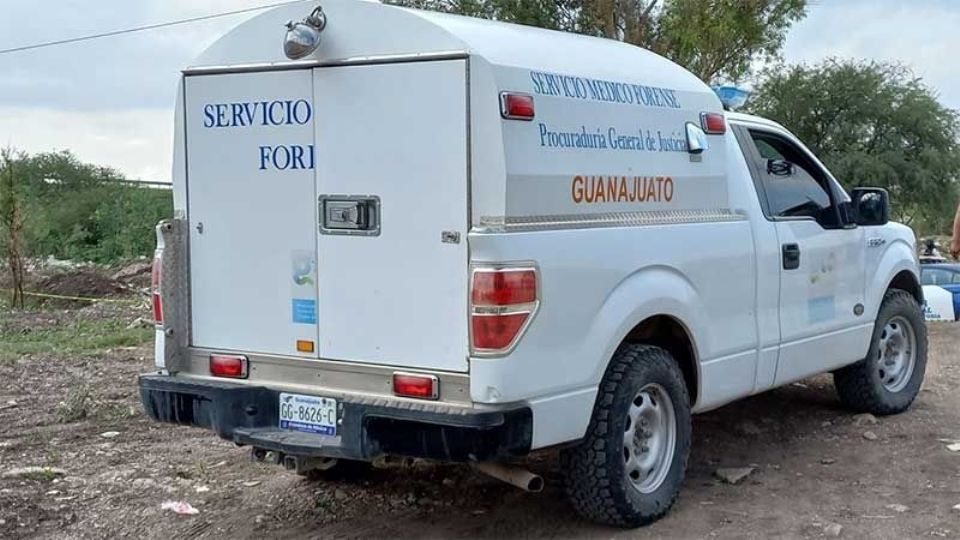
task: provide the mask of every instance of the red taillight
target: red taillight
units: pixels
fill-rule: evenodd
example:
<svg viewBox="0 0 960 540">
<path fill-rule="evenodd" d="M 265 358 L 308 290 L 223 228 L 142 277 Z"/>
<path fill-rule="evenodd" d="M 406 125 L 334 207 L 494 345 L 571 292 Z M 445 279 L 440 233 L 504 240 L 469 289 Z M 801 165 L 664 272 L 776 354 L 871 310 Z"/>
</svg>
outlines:
<svg viewBox="0 0 960 540">
<path fill-rule="evenodd" d="M 235 378 L 247 378 L 247 368 L 248 361 L 245 356 L 231 355 L 222 355 L 214 354 L 209 356 L 209 368 L 211 375 L 218 377 Z"/>
<path fill-rule="evenodd" d="M 163 313 L 161 296 L 162 270 L 162 255 L 158 252 L 153 259 L 151 281 L 151 295 L 153 316 L 156 325 L 163 326 Z"/>
<path fill-rule="evenodd" d="M 402 373 L 393 373 L 393 391 L 395 395 L 399 396 L 426 399 L 437 399 L 439 395 L 439 384 L 437 378 L 431 375 L 408 374 Z"/>
<path fill-rule="evenodd" d="M 501 95 L 501 114 L 503 118 L 512 119 L 524 120 L 528 121 L 533 119 L 535 115 L 534 100 L 533 96 L 528 94 L 503 92 Z"/>
<path fill-rule="evenodd" d="M 537 297 L 537 287 L 536 272 L 530 268 L 520 270 L 477 270 L 474 274 L 472 297 L 473 305 L 485 305 L 502 306 L 535 302 Z"/>
<path fill-rule="evenodd" d="M 530 314 L 529 312 L 506 314 L 473 314 L 472 321 L 473 344 L 475 349 L 494 350 L 502 350 L 509 347 L 522 328 Z"/>
<path fill-rule="evenodd" d="M 538 274 L 534 268 L 483 268 L 474 270 L 471 294 L 471 329 L 472 345 L 474 352 L 482 354 L 495 354 L 507 352 L 517 341 L 538 305 Z"/>
<path fill-rule="evenodd" d="M 715 113 L 705 112 L 701 114 L 701 122 L 703 130 L 708 134 L 724 134 L 726 131 L 726 124 L 724 115 L 721 113 Z"/>
</svg>

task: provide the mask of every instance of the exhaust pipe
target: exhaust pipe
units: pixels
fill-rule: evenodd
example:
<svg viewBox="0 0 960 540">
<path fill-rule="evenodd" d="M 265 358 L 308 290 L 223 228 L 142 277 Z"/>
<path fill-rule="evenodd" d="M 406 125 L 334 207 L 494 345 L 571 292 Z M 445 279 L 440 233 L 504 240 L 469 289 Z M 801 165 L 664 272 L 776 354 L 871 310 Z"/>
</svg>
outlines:
<svg viewBox="0 0 960 540">
<path fill-rule="evenodd" d="M 542 477 L 522 468 L 498 463 L 488 462 L 472 462 L 471 466 L 475 469 L 487 475 L 517 487 L 528 492 L 538 493 L 543 490 L 544 484 Z"/>
<path fill-rule="evenodd" d="M 389 455 L 380 455 L 372 461 L 372 466 L 378 469 L 401 468 L 412 467 L 415 462 L 414 458 Z"/>
</svg>

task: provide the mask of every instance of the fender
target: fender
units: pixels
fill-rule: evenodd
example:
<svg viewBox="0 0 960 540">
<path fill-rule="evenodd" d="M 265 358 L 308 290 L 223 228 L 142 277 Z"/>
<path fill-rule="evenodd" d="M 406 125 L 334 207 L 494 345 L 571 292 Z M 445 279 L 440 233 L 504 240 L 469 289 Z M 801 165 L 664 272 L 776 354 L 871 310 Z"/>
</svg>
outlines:
<svg viewBox="0 0 960 540">
<path fill-rule="evenodd" d="M 639 270 L 629 275 L 611 290 L 589 330 L 585 342 L 585 351 L 597 357 L 596 368 L 590 381 L 594 386 L 599 384 L 614 353 L 621 342 L 634 327 L 650 317 L 661 315 L 669 316 L 678 321 L 686 330 L 692 341 L 698 382 L 700 369 L 699 360 L 702 356 L 699 344 L 710 344 L 709 327 L 706 323 L 703 303 L 693 284 L 677 269 L 667 266 L 651 266 Z"/>
<path fill-rule="evenodd" d="M 875 321 L 885 293 L 896 275 L 905 270 L 910 272 L 919 285 L 920 279 L 913 248 L 907 240 L 900 238 L 894 238 L 884 250 L 875 269 L 872 274 L 867 276 L 867 285 L 865 297 L 865 310 L 871 321 Z"/>
</svg>

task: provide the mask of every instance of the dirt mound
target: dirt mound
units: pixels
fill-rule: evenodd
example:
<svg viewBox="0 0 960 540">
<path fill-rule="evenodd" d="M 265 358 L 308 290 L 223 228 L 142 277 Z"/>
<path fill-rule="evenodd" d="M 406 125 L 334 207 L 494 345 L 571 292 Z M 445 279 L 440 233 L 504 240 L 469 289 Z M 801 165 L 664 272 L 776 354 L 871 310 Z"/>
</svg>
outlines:
<svg viewBox="0 0 960 540">
<path fill-rule="evenodd" d="M 95 268 L 77 268 L 69 271 L 59 272 L 42 278 L 37 284 L 35 290 L 44 294 L 78 297 L 97 298 L 115 296 L 123 293 L 127 290 L 116 280 L 106 275 L 101 271 Z"/>
<path fill-rule="evenodd" d="M 141 259 L 126 264 L 120 267 L 117 271 L 112 274 L 111 278 L 116 281 L 135 288 L 145 288 L 150 286 L 152 267 L 152 259 Z"/>
<path fill-rule="evenodd" d="M 124 282 L 141 279 L 145 279 L 149 282 L 152 269 L 152 259 L 139 259 L 121 266 L 111 277 L 113 280 Z"/>
</svg>

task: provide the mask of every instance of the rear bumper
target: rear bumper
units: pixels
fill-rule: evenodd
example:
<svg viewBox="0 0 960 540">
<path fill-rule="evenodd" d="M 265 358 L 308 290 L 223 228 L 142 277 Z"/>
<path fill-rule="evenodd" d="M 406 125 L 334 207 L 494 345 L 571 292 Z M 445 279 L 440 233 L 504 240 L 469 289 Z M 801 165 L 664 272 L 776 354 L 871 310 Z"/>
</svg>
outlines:
<svg viewBox="0 0 960 540">
<path fill-rule="evenodd" d="M 363 403 L 342 399 L 341 423 L 336 437 L 287 431 L 278 429 L 279 392 L 265 387 L 215 381 L 197 381 L 162 375 L 144 375 L 139 378 L 140 397 L 145 410 L 154 420 L 211 429 L 221 437 L 238 443 L 297 456 L 321 456 L 369 461 L 381 455 L 393 455 L 453 461 L 483 461 L 508 459 L 522 456 L 530 452 L 533 431 L 531 410 L 524 406 L 501 410 L 435 409 L 416 403 L 408 404 Z"/>
</svg>

